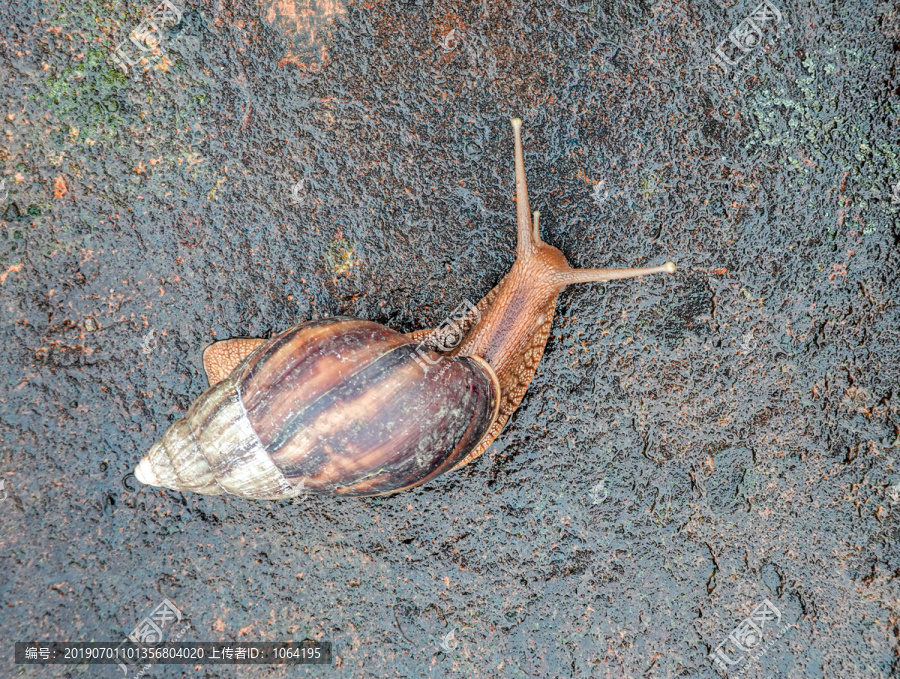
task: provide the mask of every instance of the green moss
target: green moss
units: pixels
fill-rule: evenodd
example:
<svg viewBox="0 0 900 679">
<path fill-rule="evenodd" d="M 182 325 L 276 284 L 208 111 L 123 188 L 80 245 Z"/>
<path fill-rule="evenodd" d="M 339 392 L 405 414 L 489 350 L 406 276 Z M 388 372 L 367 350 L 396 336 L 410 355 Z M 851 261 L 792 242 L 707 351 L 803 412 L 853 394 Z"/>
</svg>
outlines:
<svg viewBox="0 0 900 679">
<path fill-rule="evenodd" d="M 68 141 L 88 145 L 116 137 L 125 117 L 122 104 L 124 98 L 121 92 L 128 84 L 128 79 L 122 72 L 106 62 L 107 53 L 99 49 L 89 50 L 79 63 L 61 69 L 56 73 L 48 76 L 43 85 L 43 90 L 30 96 L 47 106 L 69 136 Z"/>
<path fill-rule="evenodd" d="M 873 194 L 889 195 L 888 181 L 900 174 L 900 157 L 881 129 L 870 128 L 869 120 L 896 118 L 898 103 L 887 97 L 884 101 L 862 100 L 854 107 L 866 106 L 872 114 L 864 117 L 846 115 L 848 108 L 846 101 L 840 99 L 840 83 L 828 77 L 837 70 L 828 62 L 821 70 L 811 56 L 801 62 L 807 74 L 795 79 L 796 88 L 785 86 L 760 88 L 750 99 L 749 111 L 756 128 L 748 135 L 747 150 L 754 153 L 764 150 L 777 150 L 784 164 L 792 169 L 796 178 L 792 186 L 806 185 L 814 172 L 824 167 L 832 167 L 837 172 L 845 173 L 861 187 Z M 846 53 L 844 63 L 853 63 L 852 55 Z M 859 73 L 860 81 L 867 81 L 865 74 Z M 867 207 L 860 200 L 855 207 Z M 791 91 L 799 91 L 799 95 L 790 96 Z"/>
<path fill-rule="evenodd" d="M 644 198 L 649 200 L 657 191 L 659 183 L 657 175 L 651 172 L 643 177 L 640 183 L 640 188 L 641 192 L 644 196 Z"/>
<path fill-rule="evenodd" d="M 325 255 L 325 259 L 331 270 L 338 274 L 343 274 L 348 272 L 358 263 L 353 260 L 354 251 L 352 244 L 340 237 L 332 241 L 326 250 Z"/>
</svg>

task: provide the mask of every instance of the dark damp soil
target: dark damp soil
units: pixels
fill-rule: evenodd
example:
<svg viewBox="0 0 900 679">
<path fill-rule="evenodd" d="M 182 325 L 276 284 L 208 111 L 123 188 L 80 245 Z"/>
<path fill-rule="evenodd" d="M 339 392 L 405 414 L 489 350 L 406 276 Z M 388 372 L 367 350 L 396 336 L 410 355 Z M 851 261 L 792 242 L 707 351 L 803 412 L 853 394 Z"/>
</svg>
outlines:
<svg viewBox="0 0 900 679">
<path fill-rule="evenodd" d="M 121 677 L 115 666 L 15 666 L 12 641 L 119 641 L 167 597 L 190 623 L 183 641 L 331 640 L 337 645 L 334 668 L 153 666 L 153 677 L 716 677 L 724 673 L 708 656 L 720 647 L 735 677 L 900 677 L 900 341 L 897 280 L 900 201 L 900 14 L 893 2 L 775 0 L 762 20 L 757 2 L 577 2 L 350 2 L 346 0 L 187 1 L 177 25 L 163 25 L 165 57 L 122 73 L 108 58 L 155 4 L 126 0 L 24 0 L 0 6 L 0 179 L 0 290 L 3 394 L 0 398 L 0 623 L 5 677 Z M 523 404 L 492 448 L 473 465 L 413 491 L 386 498 L 253 502 L 144 488 L 129 474 L 147 449 L 205 388 L 200 351 L 216 338 L 269 335 L 301 320 L 343 313 L 406 331 L 435 326 L 463 300 L 480 300 L 513 263 L 515 214 L 510 116 L 522 116 L 532 206 L 542 211 L 543 236 L 578 266 L 635 266 L 677 261 L 676 276 L 572 287 L 562 294 L 548 347 Z M 760 610 L 773 612 L 759 638 L 747 635 Z M 756 12 L 761 36 L 745 20 Z"/>
</svg>

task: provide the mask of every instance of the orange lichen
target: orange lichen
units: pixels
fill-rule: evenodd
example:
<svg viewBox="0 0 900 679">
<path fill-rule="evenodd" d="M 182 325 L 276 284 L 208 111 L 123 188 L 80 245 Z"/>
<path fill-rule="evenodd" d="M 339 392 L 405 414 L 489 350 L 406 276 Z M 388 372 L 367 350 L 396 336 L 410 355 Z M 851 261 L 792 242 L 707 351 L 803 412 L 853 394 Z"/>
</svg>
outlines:
<svg viewBox="0 0 900 679">
<path fill-rule="evenodd" d="M 53 194 L 55 198 L 60 199 L 68 193 L 68 188 L 65 179 L 62 175 L 58 175 L 54 180 L 54 190 Z"/>
<path fill-rule="evenodd" d="M 326 58 L 325 42 L 330 34 L 334 16 L 345 13 L 345 6 L 338 0 L 268 0 L 264 9 L 263 18 L 266 23 L 278 29 L 289 41 L 288 49 L 281 61 L 280 65 L 290 62 L 300 67 L 315 70 L 319 68 Z"/>
<path fill-rule="evenodd" d="M 20 271 L 24 265 L 21 263 L 12 265 L 4 272 L 0 274 L 0 286 L 4 283 L 9 274 Z"/>
</svg>

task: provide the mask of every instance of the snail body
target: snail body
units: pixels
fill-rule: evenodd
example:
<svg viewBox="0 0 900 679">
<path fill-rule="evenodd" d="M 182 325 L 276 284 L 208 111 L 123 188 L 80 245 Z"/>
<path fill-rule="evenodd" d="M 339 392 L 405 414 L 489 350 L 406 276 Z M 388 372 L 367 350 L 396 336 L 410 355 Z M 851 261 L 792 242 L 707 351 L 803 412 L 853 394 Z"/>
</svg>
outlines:
<svg viewBox="0 0 900 679">
<path fill-rule="evenodd" d="M 571 269 L 560 251 L 540 240 L 537 211 L 531 216 L 525 180 L 519 119 L 514 119 L 518 243 L 516 261 L 506 277 L 450 329 L 462 336 L 448 345 L 437 331 L 422 330 L 404 335 L 377 323 L 342 317 L 321 319 L 296 325 L 268 340 L 239 339 L 216 342 L 204 351 L 204 365 L 211 385 L 139 463 L 134 473 L 141 483 L 207 494 L 230 494 L 252 499 L 281 499 L 303 493 L 370 496 L 408 489 L 473 461 L 487 449 L 521 401 L 542 356 L 552 323 L 558 294 L 569 284 L 674 272 L 674 264 L 634 269 Z"/>
</svg>

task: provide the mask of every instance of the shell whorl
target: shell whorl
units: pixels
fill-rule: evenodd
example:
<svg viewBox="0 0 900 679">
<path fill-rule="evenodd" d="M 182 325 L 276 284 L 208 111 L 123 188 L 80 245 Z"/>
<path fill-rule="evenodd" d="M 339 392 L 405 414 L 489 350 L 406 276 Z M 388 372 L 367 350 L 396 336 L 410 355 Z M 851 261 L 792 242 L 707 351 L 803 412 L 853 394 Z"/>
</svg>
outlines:
<svg viewBox="0 0 900 679">
<path fill-rule="evenodd" d="M 254 432 L 232 376 L 228 376 L 203 394 L 192 406 L 185 417 L 175 422 L 159 442 L 153 446 L 136 471 L 137 480 L 155 485 L 207 494 L 220 494 L 227 493 L 255 499 L 269 499 L 289 497 L 297 491 L 274 464 Z M 142 477 L 150 477 L 145 482 Z"/>
<path fill-rule="evenodd" d="M 447 358 L 430 352 L 426 361 L 409 338 L 376 323 L 332 317 L 291 327 L 254 350 L 230 375 L 204 393 L 150 451 L 135 471 L 140 482 L 208 494 L 228 493 L 255 499 L 281 499 L 302 492 L 357 495 L 377 495 L 415 486 L 451 469 L 475 447 L 497 418 L 501 391 L 494 370 L 477 357 Z"/>
</svg>

